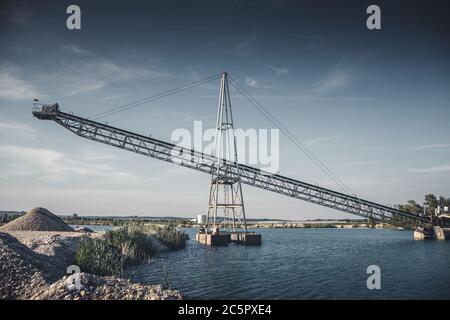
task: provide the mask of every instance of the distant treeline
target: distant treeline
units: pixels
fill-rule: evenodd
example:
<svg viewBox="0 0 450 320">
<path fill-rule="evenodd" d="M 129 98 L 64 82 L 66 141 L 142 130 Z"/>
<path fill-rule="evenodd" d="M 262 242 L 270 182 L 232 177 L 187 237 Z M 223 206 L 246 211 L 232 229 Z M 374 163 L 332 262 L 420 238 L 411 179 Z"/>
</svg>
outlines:
<svg viewBox="0 0 450 320">
<path fill-rule="evenodd" d="M 404 212 L 411 213 L 422 216 L 430 216 L 434 214 L 435 210 L 440 204 L 444 206 L 450 206 L 450 198 L 446 197 L 440 197 L 439 199 L 433 194 L 428 194 L 424 196 L 424 200 L 423 205 L 418 204 L 415 200 L 410 200 L 405 204 L 400 204 L 396 206 L 397 209 Z M 396 225 L 404 225 L 405 227 L 417 225 L 417 222 L 411 220 L 407 218 L 398 215 L 394 215 L 391 219 L 390 223 Z"/>
<path fill-rule="evenodd" d="M 109 225 L 118 226 L 127 225 L 134 222 L 141 223 L 158 223 L 167 224 L 180 223 L 185 226 L 197 224 L 188 218 L 168 217 L 146 217 L 132 216 L 128 217 L 124 216 L 119 217 L 81 216 L 75 213 L 70 216 L 60 216 L 67 224 L 78 225 L 84 225 L 88 224 L 97 225 Z M 406 204 L 399 204 L 395 206 L 398 210 L 423 216 L 429 216 L 434 214 L 436 208 L 440 205 L 450 207 L 450 197 L 437 197 L 433 194 L 428 194 L 424 196 L 423 206 L 413 200 L 409 200 Z M 385 222 L 398 226 L 401 225 L 406 227 L 416 225 L 418 221 L 413 221 L 402 216 L 394 214 L 390 220 Z M 0 211 L 0 225 L 7 223 L 15 219 L 26 212 Z M 346 223 L 357 222 L 368 222 L 371 226 L 375 225 L 376 221 L 369 218 L 368 220 L 362 219 L 312 219 L 307 221 L 323 222 L 330 221 L 345 221 Z M 247 219 L 248 222 L 255 221 L 271 221 L 275 219 L 263 218 L 265 219 Z M 278 221 L 288 221 L 290 220 L 278 219 Z"/>
<path fill-rule="evenodd" d="M 426 216 L 432 215 L 439 204 L 439 199 L 433 194 L 427 194 L 424 198 L 425 211 L 423 204 L 422 206 L 413 200 L 409 200 L 406 204 L 402 205 L 398 205 L 398 209 L 402 211 L 410 213 L 421 214 L 425 213 Z M 442 206 L 450 206 L 450 198 L 444 196 L 441 200 Z"/>
<path fill-rule="evenodd" d="M 25 213 L 23 210 L 23 212 L 9 211 L 1 211 L 0 214 L 0 225 L 8 223 L 19 217 Z"/>
<path fill-rule="evenodd" d="M 60 216 L 67 224 L 78 225 L 84 225 L 88 224 L 93 225 L 106 225 L 121 226 L 130 224 L 135 223 L 156 223 L 169 224 L 174 223 L 178 221 L 183 221 L 183 223 L 190 223 L 189 219 L 185 219 L 179 218 L 178 220 L 174 218 L 168 217 L 163 217 L 159 219 L 151 217 L 147 218 L 143 217 L 102 217 L 94 216 L 96 217 L 86 216 L 78 216 L 78 214 L 74 214 L 71 216 Z"/>
</svg>

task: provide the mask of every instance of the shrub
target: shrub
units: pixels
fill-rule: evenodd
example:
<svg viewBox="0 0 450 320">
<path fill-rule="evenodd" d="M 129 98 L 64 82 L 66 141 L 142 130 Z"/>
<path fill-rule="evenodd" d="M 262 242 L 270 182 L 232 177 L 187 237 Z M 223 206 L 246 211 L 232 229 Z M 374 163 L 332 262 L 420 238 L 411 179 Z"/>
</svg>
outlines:
<svg viewBox="0 0 450 320">
<path fill-rule="evenodd" d="M 169 248 L 174 250 L 183 248 L 186 246 L 186 242 L 189 238 L 189 237 L 185 232 L 176 230 L 173 226 L 167 226 L 169 227 L 161 228 L 157 229 L 155 234 L 153 235 L 164 244 L 169 247 Z"/>
<path fill-rule="evenodd" d="M 120 275 L 128 264 L 135 264 L 147 260 L 157 252 L 150 237 L 139 231 L 129 231 L 123 227 L 119 229 L 107 231 L 102 238 L 98 239 L 92 238 L 85 236 L 80 239 L 75 252 L 75 259 L 77 264 L 84 271 L 102 276 L 111 275 Z"/>
<path fill-rule="evenodd" d="M 114 275 L 118 275 L 122 273 L 125 260 L 123 256 L 118 249 L 110 245 L 105 241 L 101 239 L 94 239 L 87 236 L 83 236 L 78 243 L 75 254 L 75 260 L 77 265 L 85 272 L 96 274 L 101 276 Z"/>
<path fill-rule="evenodd" d="M 155 254 L 156 250 L 150 237 L 141 231 L 137 230 L 129 230 L 125 228 L 120 228 L 115 230 L 110 230 L 105 233 L 103 238 L 108 244 L 117 248 L 125 258 L 127 264 L 135 264 L 147 260 Z"/>
</svg>

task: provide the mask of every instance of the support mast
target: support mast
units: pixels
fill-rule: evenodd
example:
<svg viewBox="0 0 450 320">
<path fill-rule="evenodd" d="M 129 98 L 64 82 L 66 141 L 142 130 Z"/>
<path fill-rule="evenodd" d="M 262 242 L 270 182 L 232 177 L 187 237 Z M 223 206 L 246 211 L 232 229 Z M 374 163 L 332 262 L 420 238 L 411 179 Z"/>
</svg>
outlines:
<svg viewBox="0 0 450 320">
<path fill-rule="evenodd" d="M 222 225 L 234 232 L 239 225 L 242 225 L 246 233 L 247 229 L 244 202 L 241 181 L 241 177 L 234 172 L 239 172 L 239 166 L 237 156 L 237 149 L 229 89 L 228 84 L 227 73 L 223 73 L 221 79 L 216 126 L 215 145 L 213 155 L 215 158 L 215 162 L 210 181 L 208 211 L 206 225 L 207 228 L 215 230 Z M 228 162 L 233 163 L 235 171 L 229 168 Z"/>
</svg>

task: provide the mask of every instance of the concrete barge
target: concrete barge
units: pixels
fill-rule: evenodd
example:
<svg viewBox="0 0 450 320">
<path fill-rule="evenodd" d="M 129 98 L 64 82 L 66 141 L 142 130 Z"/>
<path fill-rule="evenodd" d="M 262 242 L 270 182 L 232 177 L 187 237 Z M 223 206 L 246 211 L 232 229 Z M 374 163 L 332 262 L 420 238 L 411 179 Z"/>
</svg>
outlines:
<svg viewBox="0 0 450 320">
<path fill-rule="evenodd" d="M 225 246 L 231 243 L 242 245 L 253 246 L 258 246 L 262 244 L 262 240 L 261 235 L 253 232 L 227 232 L 223 233 L 201 232 L 196 233 L 196 239 L 198 243 L 211 246 Z"/>
<path fill-rule="evenodd" d="M 432 229 L 434 229 L 434 235 L 435 239 L 440 240 L 450 240 L 450 228 L 446 228 L 438 226 L 436 226 Z"/>
<path fill-rule="evenodd" d="M 437 226 L 433 226 L 435 227 L 423 228 L 419 228 L 414 231 L 414 240 L 450 240 L 450 228 L 448 228 Z"/>
</svg>

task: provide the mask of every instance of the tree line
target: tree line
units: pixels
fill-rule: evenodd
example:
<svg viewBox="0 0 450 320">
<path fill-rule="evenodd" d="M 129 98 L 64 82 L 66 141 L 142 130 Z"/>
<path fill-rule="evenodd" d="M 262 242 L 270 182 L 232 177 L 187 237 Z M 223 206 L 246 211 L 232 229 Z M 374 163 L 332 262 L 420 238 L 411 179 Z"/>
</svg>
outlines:
<svg viewBox="0 0 450 320">
<path fill-rule="evenodd" d="M 424 203 L 421 205 L 417 203 L 417 202 L 413 200 L 409 200 L 406 204 L 398 205 L 399 210 L 404 212 L 417 214 L 429 216 L 434 214 L 435 210 L 439 205 L 439 199 L 433 194 L 427 194 L 424 198 Z M 445 206 L 450 207 L 450 198 L 446 197 L 441 198 L 441 205 Z M 425 206 L 425 211 L 424 209 Z"/>
<path fill-rule="evenodd" d="M 439 205 L 450 207 L 450 198 L 446 197 L 437 197 L 433 194 L 428 194 L 424 196 L 424 201 L 422 205 L 413 200 L 409 200 L 406 204 L 401 204 L 396 206 L 397 209 L 404 212 L 428 217 L 435 214 L 435 209 L 437 209 Z M 389 223 L 393 225 L 402 226 L 408 228 L 412 228 L 422 224 L 423 227 L 424 223 L 423 222 L 419 222 L 397 214 L 393 214 L 390 219 Z"/>
</svg>

